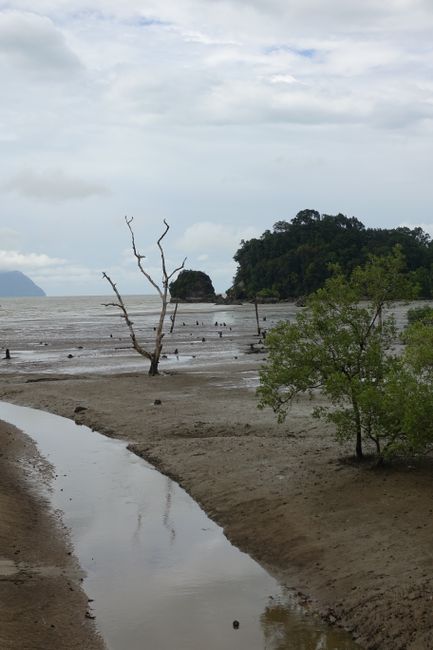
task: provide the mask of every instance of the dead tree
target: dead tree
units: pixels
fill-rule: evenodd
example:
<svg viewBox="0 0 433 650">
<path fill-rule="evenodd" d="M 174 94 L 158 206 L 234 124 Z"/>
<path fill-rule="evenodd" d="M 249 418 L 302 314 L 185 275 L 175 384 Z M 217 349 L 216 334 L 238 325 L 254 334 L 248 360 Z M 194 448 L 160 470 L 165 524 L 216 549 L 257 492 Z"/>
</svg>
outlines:
<svg viewBox="0 0 433 650">
<path fill-rule="evenodd" d="M 258 307 L 257 296 L 254 300 L 255 312 L 257 328 L 257 335 L 260 336 L 261 332 L 260 324 L 259 319 Z"/>
<path fill-rule="evenodd" d="M 173 333 L 174 328 L 175 324 L 176 314 L 177 316 L 178 304 L 180 304 L 176 300 L 174 312 L 170 317 L 171 321 L 170 334 Z"/>
<path fill-rule="evenodd" d="M 125 217 L 125 221 L 130 232 L 132 244 L 133 253 L 136 259 L 138 267 L 140 271 L 151 285 L 155 288 L 159 295 L 161 300 L 161 309 L 158 323 L 156 330 L 154 348 L 151 352 L 143 347 L 139 342 L 136 335 L 133 322 L 130 318 L 124 302 L 115 284 L 107 273 L 103 272 L 103 276 L 110 284 L 117 298 L 117 302 L 105 303 L 105 306 L 112 306 L 121 310 L 121 315 L 124 319 L 128 327 L 133 348 L 141 355 L 150 361 L 149 375 L 153 376 L 158 374 L 158 369 L 162 348 L 162 342 L 164 335 L 163 328 L 166 315 L 169 298 L 169 282 L 174 275 L 179 271 L 184 268 L 186 257 L 183 261 L 182 264 L 170 273 L 167 272 L 164 250 L 161 243 L 170 228 L 169 224 L 164 220 L 163 222 L 165 227 L 164 231 L 157 241 L 157 245 L 160 251 L 162 275 L 162 286 L 158 285 L 144 268 L 142 262 L 145 256 L 139 253 L 136 246 L 134 233 L 131 224 L 134 219 Z"/>
</svg>

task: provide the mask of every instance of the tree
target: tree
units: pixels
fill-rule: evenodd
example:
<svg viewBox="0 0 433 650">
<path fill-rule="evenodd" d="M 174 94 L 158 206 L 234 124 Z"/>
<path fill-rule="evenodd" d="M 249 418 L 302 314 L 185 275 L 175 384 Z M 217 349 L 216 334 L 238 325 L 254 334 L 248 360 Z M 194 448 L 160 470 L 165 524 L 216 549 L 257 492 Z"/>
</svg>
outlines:
<svg viewBox="0 0 433 650">
<path fill-rule="evenodd" d="M 346 216 L 340 213 L 335 215 L 321 214 L 315 210 L 302 210 L 290 221 L 279 220 L 275 223 L 272 231 L 266 230 L 260 237 L 242 242 L 234 257 L 238 265 L 233 282 L 232 296 L 241 299 L 251 299 L 262 289 L 276 288 L 282 299 L 307 295 L 320 288 L 331 274 L 329 270 L 330 264 L 338 263 L 345 277 L 349 277 L 354 268 L 367 262 L 369 252 L 379 256 L 385 256 L 391 253 L 395 245 L 400 245 L 405 256 L 407 269 L 414 277 L 414 281 L 419 284 L 423 298 L 433 296 L 433 244 L 429 236 L 420 228 L 401 228 L 389 229 L 367 228 L 357 218 Z"/>
<path fill-rule="evenodd" d="M 205 273 L 201 271 L 191 270 L 182 270 L 175 281 L 171 282 L 169 287 L 171 295 L 173 299 L 185 300 L 195 302 L 205 302 L 215 300 L 215 291 L 210 277 Z"/>
<path fill-rule="evenodd" d="M 134 233 L 132 227 L 133 218 L 124 218 L 131 235 L 132 249 L 140 271 L 151 285 L 155 288 L 159 295 L 161 300 L 161 309 L 158 322 L 156 329 L 155 340 L 153 351 L 149 351 L 140 344 L 135 333 L 134 324 L 131 320 L 124 302 L 115 284 L 107 273 L 103 272 L 103 276 L 110 284 L 117 298 L 117 302 L 105 303 L 105 306 L 113 306 L 119 309 L 128 327 L 133 348 L 141 355 L 150 361 L 149 375 L 153 376 L 158 374 L 158 369 L 162 348 L 162 342 L 164 335 L 163 329 L 169 298 L 169 283 L 172 277 L 179 271 L 184 268 L 186 257 L 183 261 L 181 265 L 168 274 L 167 270 L 164 251 L 162 245 L 162 241 L 166 235 L 170 227 L 165 220 L 163 222 L 165 227 L 164 231 L 157 241 L 157 245 L 160 251 L 162 274 L 162 287 L 158 285 L 144 268 L 142 262 L 145 256 L 139 253 L 136 246 Z"/>
<path fill-rule="evenodd" d="M 319 388 L 328 400 L 328 405 L 315 408 L 313 414 L 334 424 L 338 441 L 354 440 L 357 459 L 362 459 L 364 441 L 373 442 L 380 461 L 396 453 L 420 453 L 426 450 L 433 439 L 433 424 L 426 427 L 426 419 L 433 411 L 433 372 L 429 373 L 419 367 L 419 341 L 413 332 L 406 335 L 412 337 L 404 355 L 399 355 L 393 351 L 397 333 L 393 314 L 383 311 L 397 297 L 413 297 L 416 289 L 403 271 L 404 262 L 401 250 L 397 247 L 390 256 L 382 258 L 371 257 L 366 266 L 356 268 L 348 280 L 335 268 L 333 277 L 327 280 L 324 287 L 309 297 L 306 310 L 298 314 L 295 323 L 280 323 L 267 335 L 268 361 L 260 372 L 259 407 L 271 406 L 282 422 L 291 404 L 299 394 L 312 392 Z M 430 337 L 433 342 L 433 326 Z"/>
</svg>

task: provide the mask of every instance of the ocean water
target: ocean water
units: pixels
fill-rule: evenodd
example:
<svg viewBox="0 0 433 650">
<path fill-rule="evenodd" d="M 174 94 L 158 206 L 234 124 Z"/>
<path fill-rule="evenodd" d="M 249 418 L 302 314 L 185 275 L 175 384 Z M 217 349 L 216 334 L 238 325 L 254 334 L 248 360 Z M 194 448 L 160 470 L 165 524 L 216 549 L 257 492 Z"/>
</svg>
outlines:
<svg viewBox="0 0 433 650">
<path fill-rule="evenodd" d="M 117 308 L 103 305 L 114 301 L 112 296 L 0 298 L 0 345 L 3 355 L 6 348 L 11 349 L 11 361 L 1 360 L 1 373 L 26 372 L 78 374 L 84 373 L 129 372 L 147 368 L 149 362 L 132 350 L 128 329 Z M 170 304 L 164 329 L 165 333 L 161 369 L 172 369 L 184 364 L 199 367 L 223 363 L 241 358 L 253 364 L 260 355 L 251 354 L 251 344 L 258 349 L 261 340 L 258 336 L 254 306 L 247 303 L 243 305 L 220 306 L 211 304 L 179 304 L 174 331 L 170 334 L 170 317 L 175 307 Z M 160 298 L 153 296 L 126 296 L 125 300 L 138 337 L 142 345 L 151 350 L 160 309 Z M 297 309 L 292 303 L 259 306 L 260 326 L 267 330 L 279 321 L 292 319 Z"/>
</svg>

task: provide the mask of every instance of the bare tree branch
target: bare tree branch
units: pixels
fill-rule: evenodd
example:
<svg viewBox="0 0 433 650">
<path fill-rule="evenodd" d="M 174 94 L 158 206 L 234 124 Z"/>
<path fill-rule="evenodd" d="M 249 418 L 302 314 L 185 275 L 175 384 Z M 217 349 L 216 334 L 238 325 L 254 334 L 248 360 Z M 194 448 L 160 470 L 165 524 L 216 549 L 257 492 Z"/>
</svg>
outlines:
<svg viewBox="0 0 433 650">
<path fill-rule="evenodd" d="M 135 236 L 131 224 L 134 218 L 132 217 L 128 219 L 125 215 L 125 221 L 130 232 L 131 236 L 132 246 L 134 255 L 136 258 L 138 266 L 141 272 L 146 278 L 149 282 L 157 291 L 162 301 L 163 298 L 163 294 L 159 286 L 145 269 L 142 265 L 142 260 L 146 257 L 139 253 L 136 247 L 135 240 Z"/>
<path fill-rule="evenodd" d="M 161 300 L 161 310 L 155 336 L 155 346 L 153 352 L 146 351 L 138 342 L 132 322 L 130 318 L 126 307 L 116 285 L 105 271 L 102 276 L 109 282 L 117 298 L 118 303 L 106 303 L 105 306 L 112 306 L 120 309 L 121 315 L 128 326 L 133 347 L 138 353 L 150 360 L 151 363 L 149 373 L 150 375 L 158 374 L 158 366 L 162 348 L 162 342 L 164 335 L 163 329 L 169 296 L 169 280 L 179 271 L 184 268 L 186 257 L 183 261 L 182 264 L 169 274 L 167 271 L 165 257 L 162 242 L 170 227 L 166 220 L 163 221 L 165 227 L 164 231 L 157 241 L 157 245 L 160 251 L 162 272 L 162 288 L 158 285 L 144 268 L 142 262 L 145 256 L 139 253 L 136 245 L 134 232 L 132 226 L 133 217 L 129 218 L 125 215 L 125 222 L 130 232 L 133 253 L 136 259 L 139 270 L 153 287 L 157 290 Z"/>
<path fill-rule="evenodd" d="M 117 289 L 116 285 L 107 273 L 103 272 L 103 276 L 110 284 L 118 300 L 118 303 L 106 303 L 105 306 L 112 306 L 118 308 L 122 311 L 122 315 L 129 329 L 131 341 L 134 348 L 138 353 L 147 358 L 150 359 L 152 358 L 150 353 L 141 346 L 138 342 L 133 325 L 133 323 L 130 319 L 126 308 L 122 298 L 120 294 Z"/>
<path fill-rule="evenodd" d="M 173 272 L 169 275 L 168 276 L 167 280 L 169 280 L 178 272 L 183 269 L 187 258 L 185 257 L 181 265 L 172 271 Z"/>
<path fill-rule="evenodd" d="M 157 241 L 157 245 L 160 251 L 161 257 L 161 262 L 163 274 L 163 284 L 165 287 L 168 280 L 167 272 L 166 270 L 165 257 L 161 242 L 166 235 L 170 227 L 164 218 L 163 222 L 165 225 L 165 230 Z"/>
</svg>

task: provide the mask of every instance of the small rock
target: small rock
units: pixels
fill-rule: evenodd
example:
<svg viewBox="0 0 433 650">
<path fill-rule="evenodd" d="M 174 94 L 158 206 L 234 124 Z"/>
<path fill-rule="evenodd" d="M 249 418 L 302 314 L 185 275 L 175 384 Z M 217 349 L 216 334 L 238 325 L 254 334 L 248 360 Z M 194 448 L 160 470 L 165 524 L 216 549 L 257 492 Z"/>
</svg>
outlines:
<svg viewBox="0 0 433 650">
<path fill-rule="evenodd" d="M 163 402 L 159 399 L 155 399 L 154 401 L 154 405 L 161 405 L 162 403 Z"/>
<path fill-rule="evenodd" d="M 238 620 L 234 620 L 232 625 L 233 625 L 234 630 L 235 629 L 239 629 L 239 625 L 240 625 Z"/>
<path fill-rule="evenodd" d="M 75 408 L 74 413 L 79 413 L 84 411 L 88 408 L 80 405 Z"/>
</svg>

